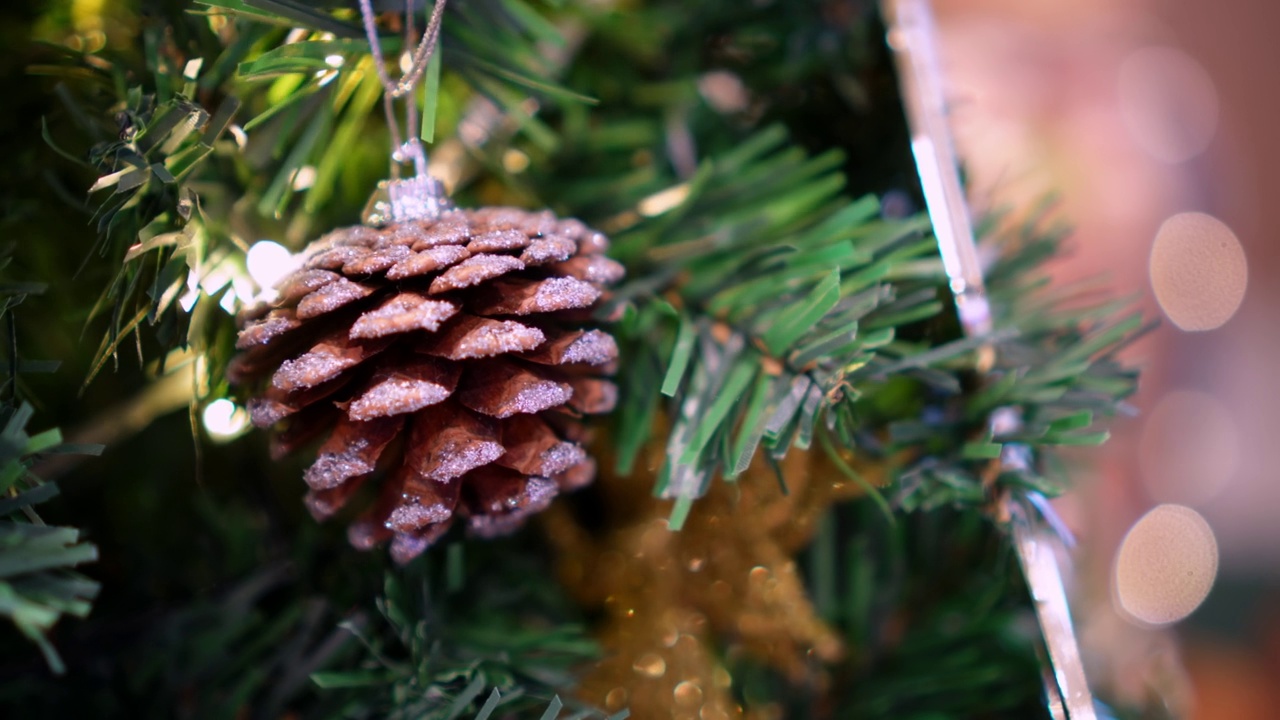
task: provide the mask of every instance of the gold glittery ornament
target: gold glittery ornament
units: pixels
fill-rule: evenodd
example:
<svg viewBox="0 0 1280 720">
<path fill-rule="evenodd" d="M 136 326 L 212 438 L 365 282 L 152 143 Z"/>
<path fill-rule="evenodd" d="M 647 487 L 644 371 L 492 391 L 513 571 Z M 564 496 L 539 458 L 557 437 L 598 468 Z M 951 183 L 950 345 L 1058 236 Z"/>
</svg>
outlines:
<svg viewBox="0 0 1280 720">
<path fill-rule="evenodd" d="M 587 673 L 581 691 L 585 700 L 616 710 L 627 707 L 636 718 L 764 718 L 777 716 L 777 708 L 742 708 L 731 693 L 732 678 L 720 661 L 721 656 L 746 653 L 770 665 L 798 685 L 820 692 L 827 681 L 822 665 L 840 659 L 845 651 L 839 636 L 817 616 L 793 557 L 811 538 L 819 518 L 834 502 L 859 495 L 862 490 L 839 473 L 822 454 L 792 451 L 782 465 L 789 492 L 784 495 L 773 470 L 758 462 L 735 482 L 718 481 L 694 505 L 681 531 L 667 529 L 672 502 L 650 496 L 652 477 L 610 478 L 602 487 L 608 514 L 606 535 L 596 538 L 576 523 L 564 507 L 555 507 L 547 517 L 548 533 L 559 552 L 561 577 L 582 604 L 605 612 L 600 634 L 606 657 Z M 653 447 L 645 467 L 658 467 L 662 449 Z"/>
</svg>

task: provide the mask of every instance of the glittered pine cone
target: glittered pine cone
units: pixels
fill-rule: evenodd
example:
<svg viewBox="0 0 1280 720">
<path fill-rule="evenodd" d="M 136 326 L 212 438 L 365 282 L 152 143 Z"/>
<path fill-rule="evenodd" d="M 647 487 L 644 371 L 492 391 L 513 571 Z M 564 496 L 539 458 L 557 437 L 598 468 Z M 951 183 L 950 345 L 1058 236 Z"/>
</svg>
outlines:
<svg viewBox="0 0 1280 720">
<path fill-rule="evenodd" d="M 271 454 L 281 458 L 327 435 L 306 475 L 306 505 L 317 519 L 326 519 L 348 504 L 364 484 L 376 484 L 376 498 L 348 529 L 351 544 L 364 550 L 390 540 L 392 557 L 401 564 L 417 556 L 461 517 L 475 535 L 491 536 L 511 531 L 560 493 L 591 482 L 596 467 L 581 446 L 587 434 L 580 417 L 612 410 L 617 388 L 602 376 L 612 373 L 618 350 L 612 337 L 599 329 L 584 329 L 607 286 L 623 277 L 623 267 L 603 255 L 608 240 L 579 221 L 510 208 L 447 211 L 438 219 L 401 222 L 382 228 L 359 226 L 337 230 L 313 243 L 301 254 L 299 267 L 276 287 L 277 300 L 245 312 L 230 375 L 233 382 L 261 391 L 248 403 L 252 420 L 259 427 L 275 427 Z"/>
</svg>

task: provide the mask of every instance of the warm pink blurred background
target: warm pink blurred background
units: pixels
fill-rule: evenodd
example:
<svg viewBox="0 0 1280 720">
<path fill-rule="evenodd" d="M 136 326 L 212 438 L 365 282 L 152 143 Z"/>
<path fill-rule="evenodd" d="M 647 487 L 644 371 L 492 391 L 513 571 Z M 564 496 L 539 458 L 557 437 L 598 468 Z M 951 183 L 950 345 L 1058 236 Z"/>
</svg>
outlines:
<svg viewBox="0 0 1280 720">
<path fill-rule="evenodd" d="M 955 121 L 978 207 L 1037 200 L 1050 190 L 1061 196 L 1061 214 L 1077 228 L 1072 255 L 1059 268 L 1064 279 L 1106 275 L 1118 292 L 1133 293 L 1162 326 L 1129 354 L 1146 369 L 1135 405 L 1142 414 L 1118 423 L 1104 460 L 1061 509 L 1084 541 L 1077 568 L 1076 610 L 1093 683 L 1133 699 L 1153 690 L 1172 698 L 1173 708 L 1194 719 L 1280 719 L 1280 484 L 1275 476 L 1280 464 L 1280 344 L 1280 248 L 1272 240 L 1280 230 L 1280 85 L 1275 74 L 1280 65 L 1280 3 L 1258 0 L 935 0 Z M 1112 562 L 1124 534 L 1148 509 L 1164 501 L 1186 505 L 1202 513 L 1216 535 L 1220 556 L 1217 584 L 1202 607 L 1180 624 L 1162 630 L 1140 629 L 1112 609 Z M 1153 241 L 1164 220 L 1186 210 L 1210 214 L 1235 232 L 1248 262 L 1248 283 L 1240 309 L 1218 329 L 1187 333 L 1168 320 L 1153 291 L 1148 267 Z"/>
</svg>

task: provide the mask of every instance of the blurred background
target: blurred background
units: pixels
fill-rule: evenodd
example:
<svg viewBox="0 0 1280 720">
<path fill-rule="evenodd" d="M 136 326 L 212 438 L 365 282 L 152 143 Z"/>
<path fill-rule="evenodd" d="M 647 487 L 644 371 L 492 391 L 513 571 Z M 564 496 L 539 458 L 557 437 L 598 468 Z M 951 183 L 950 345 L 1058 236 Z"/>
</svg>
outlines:
<svg viewBox="0 0 1280 720">
<path fill-rule="evenodd" d="M 1280 109 L 1280 87 L 1272 79 L 1280 54 L 1273 30 L 1280 26 L 1280 5 L 1260 0 L 1035 0 L 934 0 L 957 132 L 979 208 L 1024 204 L 1053 193 L 1059 198 L 1061 215 L 1076 228 L 1073 252 L 1058 268 L 1063 279 L 1101 278 L 1124 294 L 1132 292 L 1162 325 L 1128 353 L 1145 368 L 1134 417 L 1117 424 L 1103 462 L 1059 508 L 1082 542 L 1076 569 L 1077 618 L 1093 680 L 1131 697 L 1153 687 L 1189 689 L 1169 696 L 1197 720 L 1280 718 L 1280 486 L 1273 471 L 1280 463 L 1280 389 L 1275 368 L 1280 356 L 1280 324 L 1276 321 L 1280 218 L 1270 203 L 1280 194 L 1280 137 L 1273 128 Z M 1146 512 L 1165 502 L 1193 508 L 1207 521 L 1220 553 L 1216 583 L 1204 603 L 1183 621 L 1161 628 L 1143 626 L 1121 602 L 1126 581 L 1115 560 L 1127 533 Z"/>
</svg>

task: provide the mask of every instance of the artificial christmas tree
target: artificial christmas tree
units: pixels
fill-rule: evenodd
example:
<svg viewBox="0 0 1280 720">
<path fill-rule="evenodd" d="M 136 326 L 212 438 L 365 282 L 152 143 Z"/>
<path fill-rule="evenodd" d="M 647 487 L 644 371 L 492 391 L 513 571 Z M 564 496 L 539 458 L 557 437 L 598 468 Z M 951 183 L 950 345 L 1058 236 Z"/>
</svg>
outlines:
<svg viewBox="0 0 1280 720">
<path fill-rule="evenodd" d="M 70 671 L 56 686 L 29 663 L 6 674 L 5 693 L 34 715 L 113 715 L 149 708 L 184 716 L 409 717 L 554 717 L 582 691 L 575 716 L 705 716 L 905 718 L 1044 716 L 1042 641 L 1013 538 L 1052 519 L 1041 499 L 1067 486 L 1052 447 L 1095 443 L 1136 378 L 1114 355 L 1142 326 L 1114 304 L 1063 303 L 1041 278 L 1063 235 L 1039 216 L 986 216 L 979 223 L 990 332 L 973 333 L 923 203 L 884 24 L 873 2 L 528 3 L 523 0 L 463 0 L 443 6 L 268 0 L 207 0 L 196 15 L 158 6 L 106 52 L 87 44 L 47 62 L 75 113 L 53 113 L 48 137 L 64 145 L 98 132 L 83 187 L 94 187 L 101 253 L 74 284 L 54 261 L 48 270 L 72 292 L 97 283 L 105 341 L 83 367 L 95 372 L 135 341 L 147 374 L 122 366 L 112 387 L 146 390 L 186 371 L 193 418 L 214 402 L 245 400 L 254 423 L 277 427 L 269 448 L 253 433 L 201 454 L 205 493 L 171 479 L 181 462 L 186 417 L 165 416 L 109 454 L 94 470 L 119 481 L 68 498 L 67 514 L 91 523 L 111 604 L 58 638 Z M 434 189 L 423 216 L 397 214 L 395 192 L 353 227 L 391 147 L 416 166 L 412 183 L 439 176 L 465 210 L 453 210 Z M 302 475 L 316 516 L 372 508 L 351 527 L 361 547 L 390 537 L 399 568 L 348 548 L 298 510 Z M 285 279 L 255 284 L 244 253 L 265 237 L 298 251 Z M 544 523 L 480 544 L 456 527 L 462 515 L 479 535 L 509 530 L 561 489 L 584 484 L 593 463 L 599 457 L 601 481 L 557 499 Z M 424 110 L 420 122 L 373 121 L 379 97 Z M 239 428 L 207 428 L 205 443 L 238 436 Z M 307 470 L 294 463 L 306 445 L 320 445 Z M 413 29 L 432 6 L 424 44 Z M 419 51 L 439 36 L 441 60 Z"/>
</svg>

